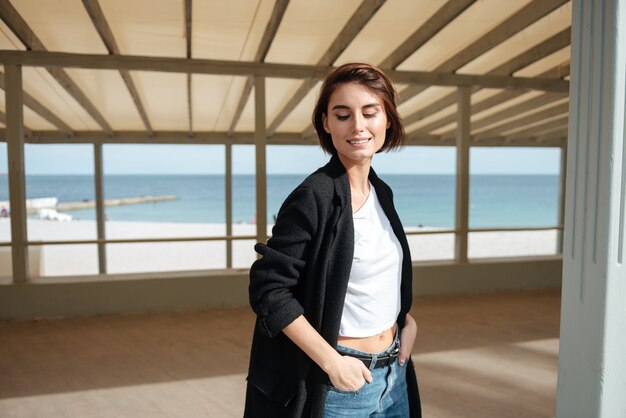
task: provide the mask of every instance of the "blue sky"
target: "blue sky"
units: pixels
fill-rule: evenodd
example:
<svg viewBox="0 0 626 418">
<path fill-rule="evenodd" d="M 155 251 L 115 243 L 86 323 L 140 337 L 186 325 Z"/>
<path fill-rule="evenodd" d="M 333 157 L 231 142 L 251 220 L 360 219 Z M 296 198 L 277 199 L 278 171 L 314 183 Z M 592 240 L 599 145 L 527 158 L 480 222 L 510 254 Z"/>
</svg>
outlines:
<svg viewBox="0 0 626 418">
<path fill-rule="evenodd" d="M 204 146 L 198 145 L 104 145 L 104 164 L 105 174 L 222 174 L 224 170 L 224 147 L 217 145 Z M 555 148 L 472 148 L 470 156 L 470 169 L 472 174 L 558 174 L 560 150 Z M 375 155 L 373 164 L 378 173 L 399 174 L 451 174 L 455 172 L 455 149 L 451 147 L 406 147 L 399 151 Z M 93 174 L 93 147 L 89 145 L 38 145 L 26 144 L 26 174 Z M 310 173 L 329 159 L 319 147 L 307 146 L 269 146 L 267 153 L 268 174 Z M 254 148 L 250 146 L 233 146 L 233 172 L 239 174 L 254 174 Z M 0 173 L 7 173 L 7 143 L 0 143 Z"/>
</svg>

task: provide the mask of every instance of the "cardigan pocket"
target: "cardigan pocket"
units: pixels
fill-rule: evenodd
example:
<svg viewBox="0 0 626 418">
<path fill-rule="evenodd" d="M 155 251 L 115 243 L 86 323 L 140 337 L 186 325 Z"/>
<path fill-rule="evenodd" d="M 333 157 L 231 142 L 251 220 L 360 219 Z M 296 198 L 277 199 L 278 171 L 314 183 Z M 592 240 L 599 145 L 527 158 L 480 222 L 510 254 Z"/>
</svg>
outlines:
<svg viewBox="0 0 626 418">
<path fill-rule="evenodd" d="M 251 368 L 247 379 L 248 383 L 256 388 L 268 398 L 281 404 L 286 407 L 296 394 L 297 385 L 281 373 L 273 370 L 261 364 L 256 364 Z"/>
</svg>

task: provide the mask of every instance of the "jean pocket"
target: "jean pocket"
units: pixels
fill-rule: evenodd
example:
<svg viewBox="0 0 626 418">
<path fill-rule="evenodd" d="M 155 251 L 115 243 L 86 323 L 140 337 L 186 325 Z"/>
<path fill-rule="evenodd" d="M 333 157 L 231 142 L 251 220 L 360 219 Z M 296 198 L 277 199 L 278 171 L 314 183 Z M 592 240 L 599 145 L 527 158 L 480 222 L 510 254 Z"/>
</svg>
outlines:
<svg viewBox="0 0 626 418">
<path fill-rule="evenodd" d="M 338 389 L 331 384 L 329 384 L 329 391 L 342 395 L 348 395 L 357 396 L 361 391 L 365 385 L 366 383 L 360 388 L 356 390 L 342 390 Z"/>
</svg>

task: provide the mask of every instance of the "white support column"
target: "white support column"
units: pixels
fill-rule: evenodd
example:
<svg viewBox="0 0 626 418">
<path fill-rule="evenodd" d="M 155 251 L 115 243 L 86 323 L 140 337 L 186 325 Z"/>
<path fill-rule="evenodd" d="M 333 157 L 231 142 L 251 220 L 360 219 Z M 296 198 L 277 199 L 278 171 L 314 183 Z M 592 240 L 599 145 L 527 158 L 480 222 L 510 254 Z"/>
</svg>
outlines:
<svg viewBox="0 0 626 418">
<path fill-rule="evenodd" d="M 225 201 L 226 223 L 226 236 L 232 236 L 232 171 L 232 146 L 230 143 L 225 145 Z M 232 240 L 226 240 L 226 268 L 232 268 Z"/>
<path fill-rule="evenodd" d="M 559 367 L 557 401 L 557 418 L 611 418 L 626 417 L 626 273 L 625 267 L 626 211 L 625 122 L 626 72 L 626 0 L 573 0 L 572 47 L 567 179 Z"/>
<path fill-rule="evenodd" d="M 257 241 L 265 243 L 267 239 L 267 184 L 266 161 L 266 147 L 267 143 L 266 132 L 266 111 L 265 88 L 265 77 L 261 76 L 254 76 L 255 94 L 255 135 L 256 157 L 256 211 Z"/>
<path fill-rule="evenodd" d="M 469 156 L 470 144 L 471 88 L 466 86 L 458 88 L 457 150 L 456 181 L 456 229 L 458 230 L 455 241 L 455 258 L 458 263 L 465 263 L 468 259 L 468 239 L 469 217 Z"/>
<path fill-rule="evenodd" d="M 559 174 L 558 211 L 558 225 L 564 225 L 565 219 L 565 199 L 567 164 L 567 147 L 563 145 L 560 149 L 560 170 Z M 557 236 L 557 254 L 562 254 L 563 252 L 564 231 L 558 229 Z"/>
<path fill-rule="evenodd" d="M 22 72 L 21 65 L 5 65 L 5 82 L 6 130 L 7 146 L 9 191 L 12 245 L 12 260 L 13 280 L 16 283 L 29 281 L 28 260 L 26 199 L 25 184 L 24 151 L 23 99 Z"/>
<path fill-rule="evenodd" d="M 103 170 L 103 163 L 102 144 L 94 144 L 94 170 L 95 174 L 94 178 L 95 184 L 95 203 L 96 215 L 97 237 L 99 239 L 105 239 L 106 235 L 105 230 L 104 179 Z M 106 249 L 106 245 L 103 243 L 98 243 L 98 265 L 100 274 L 106 274 L 107 270 Z"/>
</svg>

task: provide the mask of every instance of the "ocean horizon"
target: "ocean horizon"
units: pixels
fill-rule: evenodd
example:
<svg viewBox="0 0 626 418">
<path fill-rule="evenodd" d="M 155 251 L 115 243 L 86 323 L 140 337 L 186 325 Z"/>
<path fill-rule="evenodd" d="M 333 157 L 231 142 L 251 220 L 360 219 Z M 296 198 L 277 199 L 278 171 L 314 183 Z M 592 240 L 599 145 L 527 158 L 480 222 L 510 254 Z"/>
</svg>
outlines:
<svg viewBox="0 0 626 418">
<path fill-rule="evenodd" d="M 108 220 L 197 223 L 225 223 L 225 176 L 217 174 L 196 175 L 182 174 L 157 174 L 125 175 L 105 175 L 104 182 L 105 199 L 146 196 L 175 195 L 177 200 L 104 208 Z M 470 227 L 547 227 L 557 225 L 558 191 L 559 176 L 547 174 L 475 174 L 470 177 Z M 396 208 L 405 227 L 452 228 L 454 224 L 455 174 L 381 174 L 380 176 L 393 189 Z M 75 202 L 95 199 L 94 177 L 90 175 L 26 175 L 27 198 L 56 197 L 59 202 Z M 233 223 L 253 223 L 255 216 L 255 175 L 235 174 L 233 178 Z M 308 174 L 271 174 L 267 176 L 268 223 L 272 224 L 281 204 L 291 192 Z M 74 219 L 95 220 L 95 209 L 62 212 L 72 215 Z M 8 200 L 8 177 L 0 173 L 0 200 Z"/>
</svg>

